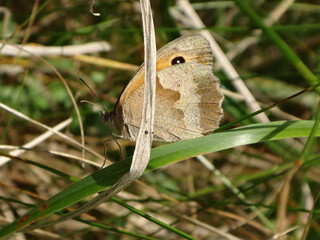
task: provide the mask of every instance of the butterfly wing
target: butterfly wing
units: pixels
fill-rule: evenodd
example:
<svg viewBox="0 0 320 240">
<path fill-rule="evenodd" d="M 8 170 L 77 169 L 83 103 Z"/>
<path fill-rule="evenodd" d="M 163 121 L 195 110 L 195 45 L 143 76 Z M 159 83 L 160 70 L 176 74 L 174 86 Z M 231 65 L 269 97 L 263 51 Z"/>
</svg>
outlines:
<svg viewBox="0 0 320 240">
<path fill-rule="evenodd" d="M 157 83 L 155 111 L 154 130 L 154 140 L 168 142 L 172 142 L 199 137 L 211 132 L 219 126 L 219 123 L 223 115 L 223 111 L 221 107 L 223 96 L 220 91 L 218 79 L 213 75 L 210 68 L 206 65 L 195 63 L 185 63 L 165 68 L 157 72 Z M 129 126 L 128 131 L 129 136 L 137 136 L 141 120 L 141 113 L 139 114 L 134 110 L 138 108 L 141 109 L 141 105 L 143 101 L 143 87 L 139 87 L 128 99 L 124 108 L 126 123 Z"/>
<path fill-rule="evenodd" d="M 196 62 L 204 64 L 212 67 L 212 52 L 210 46 L 208 42 L 202 35 L 196 34 L 191 35 L 183 36 L 169 43 L 157 51 L 157 57 L 156 70 L 158 71 L 164 68 L 172 65 L 172 60 L 181 56 L 185 58 L 185 62 Z M 118 105 L 122 106 L 128 97 L 140 86 L 144 83 L 144 64 L 142 64 L 133 76 L 123 91 L 121 95 L 117 104 Z"/>
<path fill-rule="evenodd" d="M 223 111 L 221 107 L 223 96 L 220 91 L 218 79 L 212 73 L 211 68 L 205 65 L 196 63 L 185 63 L 162 69 L 157 74 L 159 81 L 159 92 L 157 92 L 154 129 L 155 140 L 158 138 L 170 142 L 199 137 L 209 133 L 218 127 L 220 121 L 223 116 Z M 158 104 L 157 103 L 164 101 L 168 102 L 168 105 Z M 167 97 L 168 91 L 176 98 Z"/>
<path fill-rule="evenodd" d="M 219 90 L 218 81 L 212 74 L 212 53 L 208 42 L 202 35 L 188 35 L 177 39 L 169 43 L 157 52 L 157 77 L 155 118 L 154 127 L 154 139 L 157 141 L 164 141 L 169 142 L 198 137 L 210 132 L 217 127 L 222 116 L 221 104 L 223 97 Z M 141 115 L 143 99 L 144 64 L 138 70 L 124 90 L 119 99 L 114 112 L 114 118 L 117 118 L 116 128 L 124 138 L 135 140 L 138 134 L 141 121 Z"/>
</svg>

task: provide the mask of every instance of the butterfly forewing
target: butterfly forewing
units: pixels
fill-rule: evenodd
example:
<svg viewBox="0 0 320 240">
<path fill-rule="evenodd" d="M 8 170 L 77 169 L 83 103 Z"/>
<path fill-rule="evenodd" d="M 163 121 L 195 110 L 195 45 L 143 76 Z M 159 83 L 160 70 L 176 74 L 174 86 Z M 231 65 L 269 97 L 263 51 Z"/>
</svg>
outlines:
<svg viewBox="0 0 320 240">
<path fill-rule="evenodd" d="M 218 80 L 212 73 L 212 53 L 208 42 L 202 35 L 196 34 L 181 37 L 166 45 L 157 52 L 157 72 L 156 95 L 154 130 L 154 140 L 159 141 L 171 142 L 198 137 L 211 132 L 218 127 L 220 121 L 223 115 L 221 105 L 223 97 L 219 89 L 219 84 Z M 144 88 L 144 66 L 142 65 L 132 78 L 122 93 L 109 122 L 120 121 L 116 124 L 113 124 L 124 138 L 135 140 L 139 131 L 139 127 L 141 122 L 141 117 Z"/>
</svg>

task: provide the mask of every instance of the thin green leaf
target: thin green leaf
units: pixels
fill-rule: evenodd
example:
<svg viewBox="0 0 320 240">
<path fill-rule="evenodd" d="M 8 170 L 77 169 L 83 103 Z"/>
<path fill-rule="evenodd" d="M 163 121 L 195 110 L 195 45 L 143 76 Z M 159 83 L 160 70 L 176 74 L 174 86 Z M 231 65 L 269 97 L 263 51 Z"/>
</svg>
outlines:
<svg viewBox="0 0 320 240">
<path fill-rule="evenodd" d="M 156 148 L 152 150 L 150 162 L 146 172 L 185 159 L 198 155 L 227 149 L 243 145 L 282 139 L 289 138 L 305 137 L 309 136 L 314 125 L 314 121 L 279 121 L 262 124 L 254 124 L 247 126 L 236 128 L 225 132 L 217 133 L 195 139 L 164 145 Z M 3 228 L 0 232 L 0 237 L 6 236 L 32 223 L 81 200 L 86 197 L 105 189 L 115 183 L 128 169 L 130 165 L 130 158 L 124 162 L 118 162 L 107 167 L 83 179 L 60 192 L 36 208 L 32 210 L 19 219 Z M 320 136 L 320 129 L 316 129 L 315 136 Z"/>
<path fill-rule="evenodd" d="M 310 85 L 313 85 L 319 83 L 318 79 L 300 59 L 296 54 L 282 38 L 271 28 L 266 25 L 260 17 L 247 3 L 247 1 L 239 0 L 234 0 L 236 3 L 245 14 L 264 32 L 283 53 L 287 59 L 300 73 Z M 317 88 L 314 90 L 320 93 L 320 88 Z"/>
</svg>

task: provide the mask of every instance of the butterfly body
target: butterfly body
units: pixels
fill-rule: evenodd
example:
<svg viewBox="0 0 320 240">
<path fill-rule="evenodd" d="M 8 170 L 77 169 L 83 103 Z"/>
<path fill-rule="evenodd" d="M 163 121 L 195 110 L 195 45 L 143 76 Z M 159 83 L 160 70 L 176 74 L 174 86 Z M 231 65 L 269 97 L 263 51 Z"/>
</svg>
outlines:
<svg viewBox="0 0 320 240">
<path fill-rule="evenodd" d="M 194 34 L 180 37 L 166 45 L 157 52 L 157 64 L 156 93 L 154 124 L 154 141 L 172 142 L 199 137 L 204 135 L 210 133 L 219 126 L 219 122 L 223 116 L 223 112 L 221 107 L 223 96 L 219 89 L 219 82 L 212 72 L 212 53 L 209 44 L 205 38 L 198 34 Z M 135 141 L 138 134 L 141 121 L 144 89 L 144 65 L 142 65 L 133 76 L 128 84 L 123 91 L 113 111 L 109 113 L 106 112 L 102 114 L 104 121 L 116 130 L 123 138 Z"/>
</svg>

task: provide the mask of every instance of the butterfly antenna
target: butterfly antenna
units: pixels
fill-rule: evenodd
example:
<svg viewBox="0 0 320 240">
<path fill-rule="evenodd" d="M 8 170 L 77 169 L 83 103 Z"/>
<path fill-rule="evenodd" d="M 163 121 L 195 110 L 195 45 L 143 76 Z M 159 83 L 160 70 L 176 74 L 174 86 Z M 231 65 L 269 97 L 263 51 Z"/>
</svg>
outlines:
<svg viewBox="0 0 320 240">
<path fill-rule="evenodd" d="M 84 79 L 80 78 L 79 77 L 80 81 L 82 81 L 83 82 L 93 95 L 96 99 L 97 101 L 98 99 L 98 98 L 91 88 L 89 86 L 85 81 Z"/>
<path fill-rule="evenodd" d="M 82 81 L 90 91 L 95 98 L 98 103 L 99 100 L 97 96 L 94 92 L 85 81 L 85 80 L 80 77 L 80 79 L 79 77 L 80 81 Z M 105 112 L 107 112 L 106 108 L 101 104 L 96 104 L 86 100 L 82 100 L 81 102 L 85 102 L 93 105 L 96 106 L 100 107 L 101 110 Z"/>
</svg>

